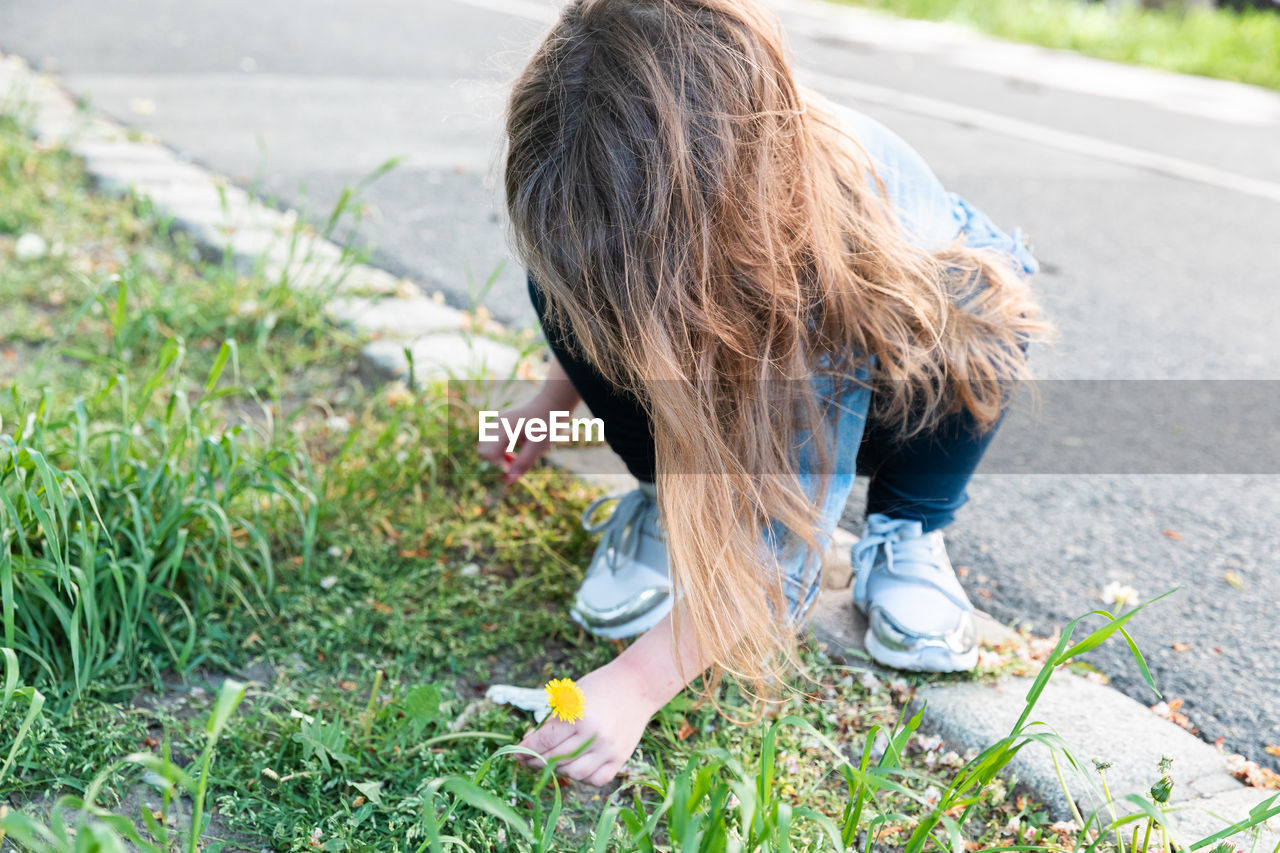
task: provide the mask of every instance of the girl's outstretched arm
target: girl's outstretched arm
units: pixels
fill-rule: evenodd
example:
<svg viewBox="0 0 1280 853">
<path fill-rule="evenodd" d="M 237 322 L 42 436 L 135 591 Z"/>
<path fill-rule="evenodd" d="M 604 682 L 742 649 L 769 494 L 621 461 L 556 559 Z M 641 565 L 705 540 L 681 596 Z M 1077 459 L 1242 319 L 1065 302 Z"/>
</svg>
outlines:
<svg viewBox="0 0 1280 853">
<path fill-rule="evenodd" d="M 650 718 L 709 665 L 693 641 L 695 634 L 686 616 L 680 626 L 683 647 L 675 646 L 670 615 L 665 618 L 611 662 L 577 681 L 586 698 L 584 717 L 572 725 L 550 717 L 540 726 L 527 734 L 520 744 L 546 756 L 569 755 L 590 741 L 590 746 L 578 757 L 557 767 L 557 773 L 598 787 L 613 778 L 633 753 Z M 528 766 L 541 767 L 544 763 L 526 755 L 519 759 Z"/>
</svg>

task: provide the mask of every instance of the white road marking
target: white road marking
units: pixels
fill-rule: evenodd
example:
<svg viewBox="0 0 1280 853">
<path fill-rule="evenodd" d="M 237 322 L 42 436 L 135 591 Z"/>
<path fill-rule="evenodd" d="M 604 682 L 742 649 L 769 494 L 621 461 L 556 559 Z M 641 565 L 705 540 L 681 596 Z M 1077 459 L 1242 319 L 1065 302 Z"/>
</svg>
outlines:
<svg viewBox="0 0 1280 853">
<path fill-rule="evenodd" d="M 799 77 L 824 93 L 850 96 L 864 101 L 962 125 L 975 127 L 1044 146 L 1280 203 L 1280 183 L 1248 177 L 1184 159 L 1062 130 L 980 109 L 872 84 L 845 79 L 798 66 Z M 458 3 L 549 24 L 553 22 L 557 14 L 558 4 L 536 2 L 532 0 L 452 0 Z"/>
<path fill-rule="evenodd" d="M 1040 145 L 1265 199 L 1280 203 L 1280 183 L 1248 177 L 1191 161 L 1014 118 L 989 111 L 872 84 L 855 81 L 800 68 L 798 77 L 823 93 L 847 95 L 868 103 L 872 103 L 966 126 L 976 127 Z"/>
<path fill-rule="evenodd" d="M 956 24 L 898 18 L 881 12 L 835 4 L 827 0 L 767 0 L 775 10 L 786 12 L 787 31 L 821 39 L 835 39 L 898 53 L 932 56 L 954 66 L 1051 88 L 1150 105 L 1171 112 L 1233 124 L 1258 127 L 1280 127 L 1280 93 L 1240 83 L 1103 60 L 1064 50 L 1058 50 L 993 38 Z"/>
</svg>

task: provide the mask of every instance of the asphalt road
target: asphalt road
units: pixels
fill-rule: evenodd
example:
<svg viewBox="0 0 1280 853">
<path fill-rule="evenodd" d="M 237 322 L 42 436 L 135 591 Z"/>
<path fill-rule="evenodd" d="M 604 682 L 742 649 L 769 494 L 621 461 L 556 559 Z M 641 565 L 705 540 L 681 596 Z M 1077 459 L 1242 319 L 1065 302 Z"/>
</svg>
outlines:
<svg viewBox="0 0 1280 853">
<path fill-rule="evenodd" d="M 1042 376 L 1073 379 L 1280 379 L 1280 239 L 1280 99 L 1271 93 L 1154 74 L 1027 49 L 1001 47 L 800 0 L 776 0 L 800 64 L 818 88 L 879 118 L 915 144 L 946 182 L 1006 226 L 1021 225 L 1033 236 L 1045 268 L 1036 285 L 1062 337 L 1034 355 Z M 382 265 L 435 287 L 463 307 L 490 273 L 502 269 L 485 302 L 499 320 L 531 323 L 519 267 L 509 258 L 494 177 L 503 90 L 544 27 L 547 0 L 139 0 L 121 5 L 82 0 L 9 0 L 0 6 L 0 47 L 54 73 L 98 110 L 157 135 L 195 160 L 314 216 L 324 216 L 341 191 L 394 155 L 405 160 L 364 194 L 369 210 L 357 233 Z M 969 567 L 967 585 L 979 606 L 1047 633 L 1094 605 L 1110 580 L 1132 584 L 1146 597 L 1179 586 L 1181 591 L 1132 625 L 1165 696 L 1178 697 L 1205 737 L 1276 768 L 1264 745 L 1280 743 L 1280 634 L 1275 622 L 1280 563 L 1280 477 L 1246 473 L 1255 468 L 1244 447 L 1235 474 L 987 474 L 974 481 L 971 504 L 948 536 L 955 563 Z M 1152 704 L 1121 645 L 1093 656 L 1120 688 Z"/>
</svg>

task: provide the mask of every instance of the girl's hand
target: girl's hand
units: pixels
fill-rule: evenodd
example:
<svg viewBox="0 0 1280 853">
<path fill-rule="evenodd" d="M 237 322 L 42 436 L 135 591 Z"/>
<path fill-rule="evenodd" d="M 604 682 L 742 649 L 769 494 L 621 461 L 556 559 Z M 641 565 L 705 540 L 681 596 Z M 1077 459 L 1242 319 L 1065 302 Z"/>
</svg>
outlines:
<svg viewBox="0 0 1280 853">
<path fill-rule="evenodd" d="M 500 428 L 498 440 L 477 442 L 479 456 L 504 471 L 504 482 L 508 484 L 514 483 L 546 453 L 550 446 L 550 440 L 528 441 L 522 436 L 514 454 L 507 451 L 509 438 Z M 514 425 L 520 419 L 538 418 L 547 420 L 554 407 L 544 394 L 540 393 L 526 403 L 510 407 L 499 412 L 499 418 Z"/>
<path fill-rule="evenodd" d="M 553 357 L 550 363 L 547 376 L 538 393 L 529 402 L 500 411 L 499 417 L 513 424 L 520 418 L 532 418 L 549 419 L 552 411 L 572 411 L 582 400 L 562 367 Z M 478 451 L 481 458 L 500 468 L 505 472 L 504 481 L 508 484 L 514 483 L 546 453 L 550 445 L 549 439 L 537 442 L 521 441 L 514 454 L 507 451 L 509 439 L 503 433 L 497 441 L 478 442 Z"/>
<path fill-rule="evenodd" d="M 658 709 L 626 666 L 616 660 L 576 681 L 586 698 L 584 717 L 575 723 L 568 723 L 549 717 L 537 728 L 527 734 L 520 744 L 546 757 L 570 755 L 589 742 L 585 750 L 575 758 L 557 765 L 555 769 L 558 774 L 596 786 L 604 785 L 615 776 L 634 751 L 649 720 Z M 543 767 L 546 763 L 530 756 L 517 756 L 528 767 Z"/>
</svg>

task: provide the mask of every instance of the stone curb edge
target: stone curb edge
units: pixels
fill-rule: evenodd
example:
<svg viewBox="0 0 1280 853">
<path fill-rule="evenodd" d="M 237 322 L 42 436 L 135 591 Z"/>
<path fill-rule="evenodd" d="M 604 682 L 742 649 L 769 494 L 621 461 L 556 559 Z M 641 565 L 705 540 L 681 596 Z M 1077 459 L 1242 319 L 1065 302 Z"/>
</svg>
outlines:
<svg viewBox="0 0 1280 853">
<path fill-rule="evenodd" d="M 329 318 L 374 339 L 361 350 L 360 371 L 370 382 L 403 381 L 410 375 L 409 350 L 416 379 L 485 375 L 537 378 L 538 369 L 524 352 L 498 339 L 506 334 L 479 311 L 472 315 L 447 306 L 439 295 L 427 296 L 416 284 L 355 260 L 340 247 L 300 226 L 297 213 L 269 207 L 223 178 L 190 163 L 158 141 L 142 137 L 109 120 L 84 113 L 50 76 L 31 71 L 20 58 L 0 54 L 0 115 L 26 107 L 38 143 L 63 146 L 80 158 L 98 191 L 147 198 L 211 260 L 228 260 L 244 272 L 256 270 L 300 288 L 334 285 L 339 295 L 328 303 Z M 1216 749 L 1113 689 L 1064 671 L 1055 675 L 1034 714 L 1072 745 L 1087 744 L 1091 753 L 1077 755 L 1085 766 L 1079 779 L 1068 779 L 1073 798 L 1086 817 L 1102 803 L 1095 799 L 1091 757 L 1112 762 L 1107 781 L 1114 796 L 1145 795 L 1161 755 L 1172 755 L 1178 823 L 1185 838 L 1194 839 L 1240 819 L 1273 792 L 1246 787 L 1227 772 L 1226 759 Z M 913 707 L 928 706 L 921 730 L 941 736 L 953 750 L 982 749 L 1007 734 L 1021 712 L 1029 679 L 1004 679 L 991 684 L 958 680 L 919 688 Z M 865 619 L 850 605 L 848 553 L 857 536 L 840 528 L 824 561 L 824 589 L 808 618 L 808 633 L 838 662 L 871 669 L 864 650 Z M 1047 806 L 1055 819 L 1067 820 L 1072 812 L 1047 749 L 1035 744 L 1021 751 L 1009 767 L 1023 789 Z M 556 451 L 548 461 L 599 485 L 628 488 L 635 482 L 618 466 L 615 474 L 602 474 L 600 448 L 584 451 Z M 985 647 L 1016 651 L 1024 642 L 1018 635 L 981 613 L 980 632 Z M 1280 842 L 1280 835 L 1264 832 L 1259 845 L 1268 850 Z"/>
</svg>

